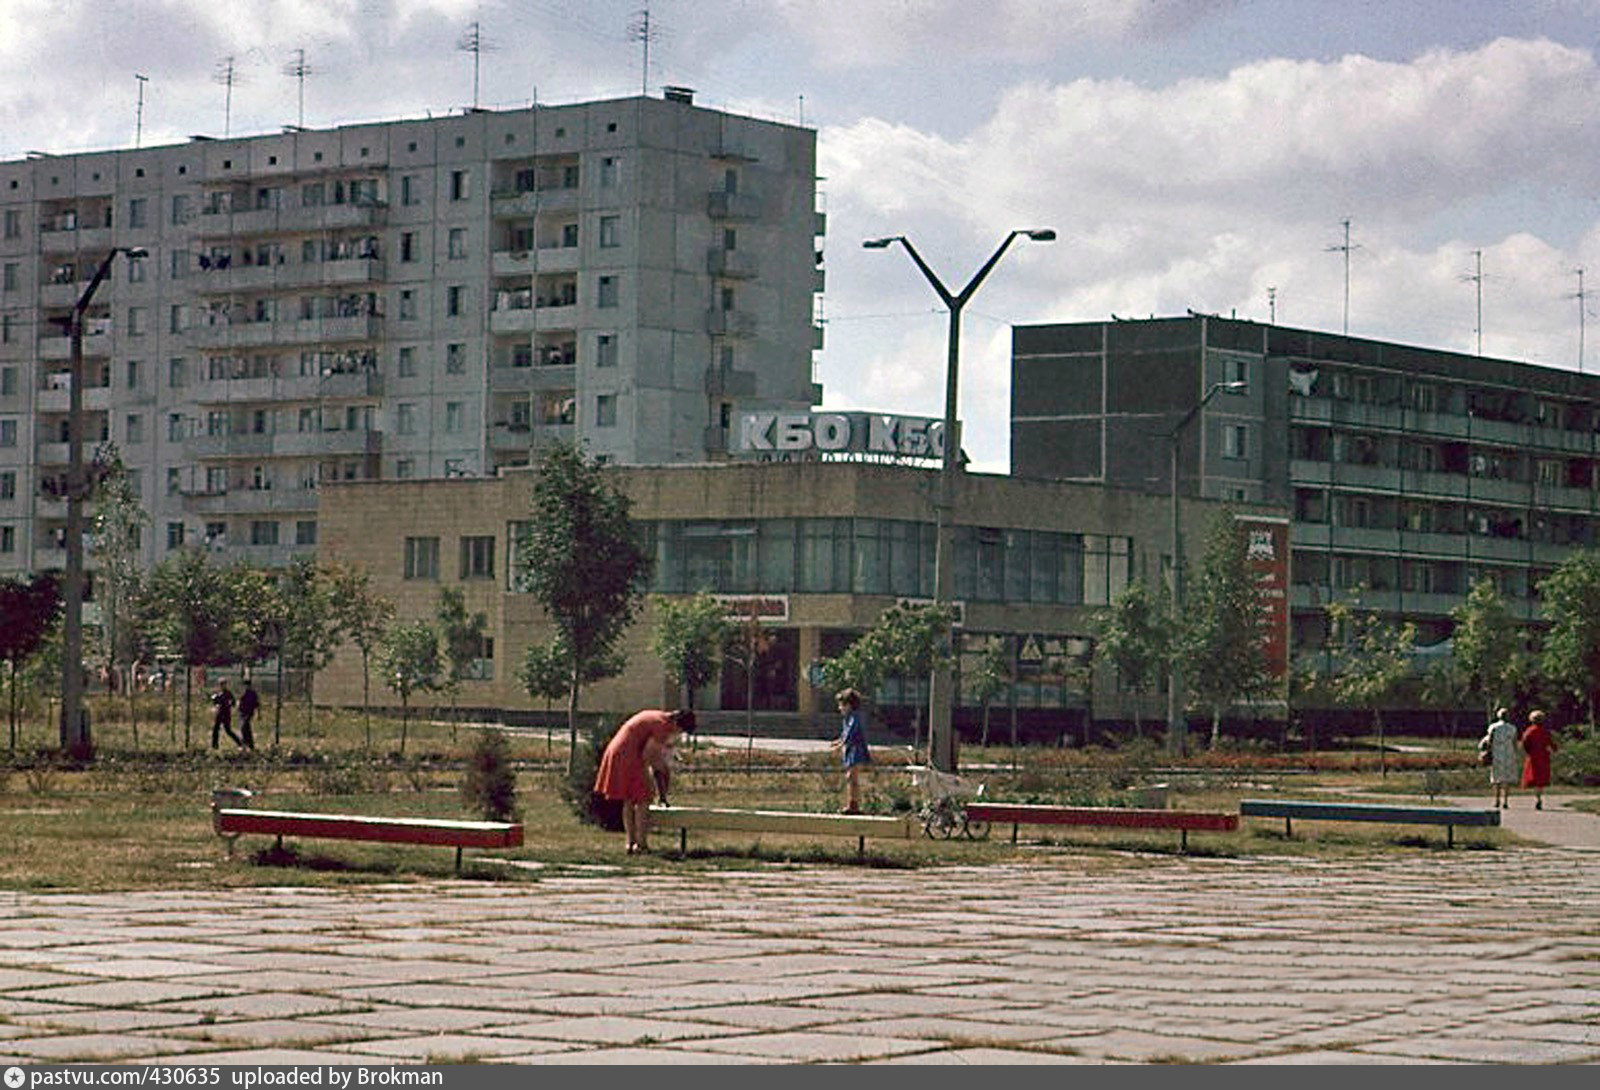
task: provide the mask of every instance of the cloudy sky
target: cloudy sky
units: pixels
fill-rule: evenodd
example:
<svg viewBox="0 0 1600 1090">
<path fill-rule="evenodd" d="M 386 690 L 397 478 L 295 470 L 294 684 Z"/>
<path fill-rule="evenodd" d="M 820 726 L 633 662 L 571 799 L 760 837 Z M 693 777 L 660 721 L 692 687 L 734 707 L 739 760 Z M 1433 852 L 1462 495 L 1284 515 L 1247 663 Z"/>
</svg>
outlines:
<svg viewBox="0 0 1600 1090">
<path fill-rule="evenodd" d="M 1053 226 L 1058 242 L 1015 246 L 966 309 L 961 411 L 978 468 L 1005 469 L 1010 324 L 1204 311 L 1336 332 L 1345 325 L 1345 220 L 1350 225 L 1348 330 L 1353 334 L 1477 352 L 1480 289 L 1483 353 L 1576 369 L 1580 359 L 1580 285 L 1600 298 L 1600 0 L 680 0 L 652 0 L 648 64 L 637 29 L 644 0 L 0 0 L 0 157 L 133 145 L 141 73 L 146 145 L 224 130 L 224 59 L 236 70 L 229 121 L 233 135 L 276 131 L 296 118 L 298 83 L 284 71 L 304 51 L 307 126 L 444 113 L 473 101 L 473 57 L 459 46 L 474 20 L 482 33 L 479 101 L 486 107 L 568 102 L 690 85 L 701 104 L 814 126 L 819 135 L 821 205 L 828 211 L 826 345 L 817 365 L 828 407 L 942 414 L 946 320 L 932 292 L 902 251 L 862 251 L 863 238 L 903 233 L 957 291 L 1013 227 Z M 1583 355 L 1600 368 L 1600 327 Z"/>
</svg>

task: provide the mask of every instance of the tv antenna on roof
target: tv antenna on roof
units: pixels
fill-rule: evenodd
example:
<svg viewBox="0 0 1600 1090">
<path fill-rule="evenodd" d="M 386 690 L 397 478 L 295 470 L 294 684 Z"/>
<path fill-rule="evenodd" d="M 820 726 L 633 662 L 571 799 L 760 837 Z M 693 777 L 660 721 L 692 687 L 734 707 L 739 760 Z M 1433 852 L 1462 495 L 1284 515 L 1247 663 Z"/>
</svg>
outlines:
<svg viewBox="0 0 1600 1090">
<path fill-rule="evenodd" d="M 142 143 L 142 122 L 144 106 L 144 95 L 145 85 L 148 81 L 148 76 L 135 72 L 135 78 L 138 84 L 138 98 L 136 118 L 136 134 L 135 149 L 139 148 Z"/>
<path fill-rule="evenodd" d="M 1343 233 L 1343 244 L 1325 247 L 1325 252 L 1341 252 L 1344 256 L 1343 326 L 1344 336 L 1349 334 L 1350 274 L 1350 256 L 1353 249 L 1360 249 L 1359 244 L 1352 244 L 1350 240 L 1351 222 L 1348 218 L 1342 221 Z"/>
<path fill-rule="evenodd" d="M 486 51 L 491 51 L 494 47 L 483 35 L 480 21 L 474 20 L 466 31 L 458 41 L 457 49 L 473 54 L 473 84 L 472 107 L 474 111 L 479 108 L 479 84 L 481 54 Z"/>
<path fill-rule="evenodd" d="M 637 13 L 627 26 L 629 40 L 640 42 L 642 50 L 641 69 L 641 94 L 648 94 L 649 51 L 651 42 L 659 39 L 661 31 L 658 25 L 652 23 L 648 5 Z"/>
<path fill-rule="evenodd" d="M 304 129 L 304 94 L 305 80 L 308 75 L 315 74 L 315 70 L 305 59 L 305 49 L 295 49 L 295 59 L 284 65 L 282 70 L 284 74 L 296 78 L 298 86 L 298 113 L 296 128 Z"/>
<path fill-rule="evenodd" d="M 1485 278 L 1482 268 L 1482 249 L 1471 251 L 1475 258 L 1475 267 L 1476 271 L 1472 274 L 1465 274 L 1458 278 L 1462 281 L 1474 283 L 1476 287 L 1476 337 L 1477 355 L 1482 356 L 1483 350 L 1482 289 Z"/>
<path fill-rule="evenodd" d="M 1585 344 L 1586 294 L 1584 286 L 1585 267 L 1579 266 L 1575 271 L 1578 286 L 1577 291 L 1567 297 L 1576 299 L 1578 303 L 1579 323 L 1578 354 L 1578 370 L 1581 375 L 1585 372 Z"/>
<path fill-rule="evenodd" d="M 232 54 L 220 61 L 212 78 L 214 82 L 225 85 L 225 100 L 224 137 L 229 137 L 231 128 L 231 99 L 234 85 L 242 80 L 236 66 L 236 59 Z"/>
</svg>

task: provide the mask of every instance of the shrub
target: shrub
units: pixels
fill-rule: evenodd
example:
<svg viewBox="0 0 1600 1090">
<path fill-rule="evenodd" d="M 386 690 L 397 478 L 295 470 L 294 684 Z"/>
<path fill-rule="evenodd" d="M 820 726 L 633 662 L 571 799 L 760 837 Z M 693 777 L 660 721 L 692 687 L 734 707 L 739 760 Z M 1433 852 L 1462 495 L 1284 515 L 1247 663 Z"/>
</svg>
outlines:
<svg viewBox="0 0 1600 1090">
<path fill-rule="evenodd" d="M 1580 735 L 1570 732 L 1559 740 L 1560 747 L 1552 757 L 1552 780 L 1559 783 L 1576 786 L 1600 786 L 1600 737 L 1590 733 Z"/>
<path fill-rule="evenodd" d="M 482 816 L 484 820 L 498 821 L 513 820 L 520 815 L 516 799 L 516 777 L 509 746 L 502 731 L 494 729 L 479 730 L 469 753 L 466 770 L 461 786 L 463 800 L 469 810 Z"/>
<path fill-rule="evenodd" d="M 592 791 L 601 756 L 620 724 L 611 724 L 602 720 L 586 730 L 586 741 L 578 746 L 574 759 L 559 781 L 560 795 L 583 823 L 597 825 L 608 831 L 622 831 L 621 805 L 598 796 Z"/>
</svg>

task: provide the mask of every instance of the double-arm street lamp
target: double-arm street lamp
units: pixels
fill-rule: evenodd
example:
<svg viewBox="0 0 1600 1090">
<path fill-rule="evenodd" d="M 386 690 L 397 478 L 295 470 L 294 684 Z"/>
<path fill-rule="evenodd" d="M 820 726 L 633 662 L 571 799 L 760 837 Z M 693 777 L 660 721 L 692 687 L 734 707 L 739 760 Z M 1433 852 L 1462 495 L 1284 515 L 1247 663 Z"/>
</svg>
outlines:
<svg viewBox="0 0 1600 1090">
<path fill-rule="evenodd" d="M 942 444 L 942 458 L 936 507 L 935 604 L 948 609 L 954 598 L 954 543 L 953 512 L 956 476 L 960 471 L 960 437 L 956 418 L 957 406 L 961 312 L 964 307 L 1013 242 L 1020 236 L 1036 242 L 1053 242 L 1057 232 L 1048 228 L 1012 230 L 960 293 L 951 293 L 906 237 L 894 236 L 864 241 L 865 249 L 884 249 L 895 243 L 901 244 L 949 311 L 948 353 Z M 952 726 L 953 670 L 946 631 L 946 649 L 937 658 L 930 684 L 929 764 L 943 771 L 954 771 L 955 757 Z"/>
<path fill-rule="evenodd" d="M 83 455 L 84 426 L 83 397 L 84 374 L 83 345 L 85 318 L 93 297 L 110 271 L 119 252 L 135 260 L 148 256 L 143 247 L 114 247 L 100 263 L 74 305 L 70 319 L 70 358 L 68 416 L 68 471 L 66 483 L 66 525 L 65 558 L 60 742 L 63 751 L 86 756 L 92 749 L 89 726 L 83 714 L 83 662 L 82 605 L 84 581 L 83 505 L 93 484 L 86 478 Z"/>
<path fill-rule="evenodd" d="M 1183 576 L 1182 543 L 1180 527 L 1179 498 L 1180 494 L 1179 457 L 1182 433 L 1217 393 L 1239 393 L 1247 390 L 1248 384 L 1242 381 L 1212 383 L 1206 392 L 1185 414 L 1168 434 L 1169 458 L 1171 578 L 1171 615 L 1174 633 L 1182 616 Z M 1187 721 L 1184 708 L 1184 693 L 1178 656 L 1173 654 L 1170 660 L 1167 689 L 1168 705 L 1168 745 L 1181 755 L 1186 749 Z"/>
</svg>

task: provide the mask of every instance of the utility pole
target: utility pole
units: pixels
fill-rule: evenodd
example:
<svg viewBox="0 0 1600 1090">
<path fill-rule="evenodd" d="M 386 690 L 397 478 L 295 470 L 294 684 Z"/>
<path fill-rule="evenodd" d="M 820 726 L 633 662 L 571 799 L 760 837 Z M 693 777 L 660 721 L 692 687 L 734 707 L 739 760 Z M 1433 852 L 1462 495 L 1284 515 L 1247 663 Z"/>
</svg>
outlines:
<svg viewBox="0 0 1600 1090">
<path fill-rule="evenodd" d="M 134 73 L 138 86 L 138 100 L 136 118 L 136 136 L 135 145 L 136 149 L 142 146 L 142 123 L 144 103 L 144 95 L 145 85 L 148 81 L 148 77 L 142 74 Z"/>
</svg>

